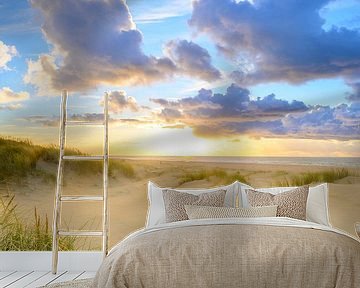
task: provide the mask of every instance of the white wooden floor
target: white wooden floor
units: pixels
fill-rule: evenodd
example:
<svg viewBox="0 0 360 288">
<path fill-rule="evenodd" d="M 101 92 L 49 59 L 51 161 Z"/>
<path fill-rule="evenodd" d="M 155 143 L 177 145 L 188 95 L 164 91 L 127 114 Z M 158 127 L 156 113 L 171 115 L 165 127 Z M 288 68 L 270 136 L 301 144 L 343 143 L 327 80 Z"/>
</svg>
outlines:
<svg viewBox="0 0 360 288">
<path fill-rule="evenodd" d="M 83 279 L 94 278 L 96 271 L 60 271 L 55 275 L 48 271 L 9 271 L 7 272 L 0 272 L 0 287 L 3 288 L 7 287 L 12 288 L 21 288 L 25 287 L 30 288 L 43 286 L 60 282 L 69 281 L 77 279 Z"/>
<path fill-rule="evenodd" d="M 84 279 L 93 278 L 102 261 L 102 253 L 97 251 L 78 251 L 60 252 L 59 254 L 58 273 L 54 275 L 50 272 L 51 266 L 51 251 L 37 252 L 27 251 L 21 252 L 13 251 L 5 252 L 0 251 L 0 288 L 8 287 L 13 288 L 17 288 L 28 287 L 26 288 L 45 286 L 51 284 L 79 279 Z"/>
</svg>

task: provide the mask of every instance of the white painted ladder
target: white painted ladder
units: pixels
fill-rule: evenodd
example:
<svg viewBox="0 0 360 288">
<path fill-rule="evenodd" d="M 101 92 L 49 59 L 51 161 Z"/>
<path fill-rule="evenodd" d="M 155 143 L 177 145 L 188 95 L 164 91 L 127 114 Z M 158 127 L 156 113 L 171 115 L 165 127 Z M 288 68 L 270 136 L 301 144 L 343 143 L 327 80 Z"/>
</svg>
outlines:
<svg viewBox="0 0 360 288">
<path fill-rule="evenodd" d="M 108 133 L 108 93 L 105 93 L 104 100 L 104 120 L 101 122 L 67 121 L 67 103 L 68 93 L 65 89 L 62 93 L 60 116 L 60 127 L 59 142 L 60 154 L 59 158 L 55 199 L 53 222 L 52 264 L 52 273 L 56 275 L 57 271 L 58 260 L 59 240 L 59 236 L 87 236 L 91 237 L 96 236 L 102 237 L 102 250 L 104 258 L 107 254 L 108 250 L 108 232 L 109 228 L 108 209 L 108 174 L 109 156 Z M 103 194 L 99 196 L 78 196 L 62 195 L 63 178 L 64 160 L 77 161 L 103 161 Z M 68 231 L 60 230 L 61 216 L 61 210 L 62 202 L 73 202 L 77 201 L 103 201 L 103 208 L 102 231 L 86 231 L 82 230 L 74 231 Z M 65 155 L 66 131 L 66 126 L 79 126 L 77 125 L 104 126 L 104 136 L 103 155 L 97 156 L 93 156 Z"/>
</svg>

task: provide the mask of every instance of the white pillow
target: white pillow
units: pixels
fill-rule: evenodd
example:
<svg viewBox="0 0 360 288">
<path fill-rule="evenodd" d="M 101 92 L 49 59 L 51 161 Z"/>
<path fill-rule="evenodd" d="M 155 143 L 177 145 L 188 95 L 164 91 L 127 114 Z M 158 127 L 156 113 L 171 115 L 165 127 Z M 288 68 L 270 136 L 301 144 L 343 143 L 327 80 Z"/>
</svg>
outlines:
<svg viewBox="0 0 360 288">
<path fill-rule="evenodd" d="M 310 187 L 307 201 L 306 212 L 306 220 L 331 227 L 331 224 L 329 219 L 328 198 L 328 184 L 324 183 L 314 187 Z M 239 207 L 249 207 L 245 190 L 248 189 L 254 189 L 254 188 L 240 182 Z M 270 193 L 275 195 L 283 192 L 291 190 L 298 187 L 273 187 L 271 188 L 265 188 L 255 189 L 256 191 Z"/>
<path fill-rule="evenodd" d="M 227 207 L 235 207 L 236 198 L 239 192 L 239 187 L 237 181 L 229 185 L 205 189 L 201 188 L 195 189 L 197 188 L 178 189 L 159 187 L 155 184 L 150 181 L 148 183 L 148 200 L 149 204 L 146 225 L 146 227 L 152 227 L 159 224 L 166 223 L 165 212 L 165 208 L 162 191 L 167 189 L 171 189 L 176 191 L 183 192 L 195 195 L 199 195 L 203 193 L 207 193 L 216 191 L 221 190 L 225 190 L 226 192 L 224 206 Z"/>
</svg>

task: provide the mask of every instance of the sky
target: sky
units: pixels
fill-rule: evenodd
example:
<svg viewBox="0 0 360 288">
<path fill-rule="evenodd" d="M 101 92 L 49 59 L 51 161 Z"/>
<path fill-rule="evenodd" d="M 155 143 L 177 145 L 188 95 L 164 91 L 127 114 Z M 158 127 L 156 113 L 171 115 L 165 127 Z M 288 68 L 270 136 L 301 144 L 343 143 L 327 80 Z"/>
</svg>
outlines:
<svg viewBox="0 0 360 288">
<path fill-rule="evenodd" d="M 235 156 L 360 157 L 360 0 L 291 0 L 287 1 L 267 0 L 238 1 L 232 0 L 175 0 L 171 1 L 119 0 L 20 0 L 14 1 L 0 0 L 0 135 L 32 139 L 33 143 L 44 144 L 58 143 L 59 97 L 63 89 L 70 91 L 68 118 L 78 120 L 97 120 L 101 118 L 104 92 L 110 92 L 110 151 L 113 155 L 156 156 Z M 90 153 L 101 151 L 102 128 L 77 127 L 68 129 L 67 144 Z"/>
</svg>

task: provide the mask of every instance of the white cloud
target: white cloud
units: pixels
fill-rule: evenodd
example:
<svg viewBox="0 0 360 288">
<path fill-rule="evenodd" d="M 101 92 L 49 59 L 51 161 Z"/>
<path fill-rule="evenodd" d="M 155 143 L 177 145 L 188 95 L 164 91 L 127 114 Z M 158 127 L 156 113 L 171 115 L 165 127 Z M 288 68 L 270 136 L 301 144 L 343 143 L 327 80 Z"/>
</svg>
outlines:
<svg viewBox="0 0 360 288">
<path fill-rule="evenodd" d="M 7 70 L 8 69 L 9 69 L 7 65 L 12 59 L 12 58 L 18 54 L 18 53 L 15 46 L 6 45 L 4 42 L 0 41 L 0 70 L 3 69 Z"/>
<path fill-rule="evenodd" d="M 18 103 L 14 104 L 10 104 L 4 105 L 0 105 L 0 110 L 7 110 L 12 111 L 20 109 L 23 107 L 22 104 Z"/>
<path fill-rule="evenodd" d="M 38 97 L 39 96 L 60 96 L 60 90 L 53 89 L 51 74 L 55 72 L 56 67 L 55 62 L 55 56 L 45 54 L 40 56 L 37 61 L 28 60 L 28 68 L 23 80 L 25 84 L 30 84 L 36 87 Z"/>
<path fill-rule="evenodd" d="M 37 61 L 28 60 L 28 70 L 24 78 L 25 83 L 35 86 L 39 95 L 58 95 L 60 90 L 66 89 L 72 91 L 86 91 L 101 85 L 129 86 L 146 85 L 159 81 L 165 81 L 177 74 L 200 78 L 208 81 L 220 78 L 220 72 L 212 65 L 210 56 L 207 50 L 194 43 L 185 41 L 172 41 L 171 54 L 159 57 L 145 54 L 142 48 L 143 42 L 142 33 L 136 27 L 129 10 L 124 0 L 99 1 L 75 0 L 50 1 L 46 0 L 31 0 L 32 5 L 41 12 L 43 21 L 42 30 L 47 42 L 53 46 L 51 54 L 41 55 Z M 180 7 L 188 7 L 190 3 L 185 4 L 180 1 L 175 2 Z"/>
<path fill-rule="evenodd" d="M 109 95 L 109 110 L 114 113 L 120 113 L 124 111 L 125 110 L 129 110 L 133 112 L 137 112 L 141 110 L 141 108 L 138 104 L 135 98 L 131 96 L 127 96 L 125 91 L 112 91 Z M 103 101 L 101 101 L 102 106 L 103 105 Z"/>
<path fill-rule="evenodd" d="M 158 58 L 144 54 L 142 50 L 142 34 L 135 26 L 127 6 L 123 0 L 101 1 L 73 0 L 52 1 L 44 0 L 31 0 L 33 7 L 39 9 L 44 20 L 42 30 L 46 39 L 53 47 L 52 55 L 43 55 L 36 61 L 29 61 L 28 70 L 24 82 L 35 85 L 40 95 L 49 95 L 49 91 L 66 89 L 74 91 L 85 91 L 102 84 L 125 85 L 142 85 L 165 79 L 172 76 L 176 68 L 169 58 Z"/>
<path fill-rule="evenodd" d="M 29 93 L 24 91 L 20 92 L 16 92 L 12 91 L 9 87 L 4 87 L 0 89 L 0 104 L 5 104 L 14 102 L 18 102 L 26 100 L 29 98 Z"/>
</svg>

